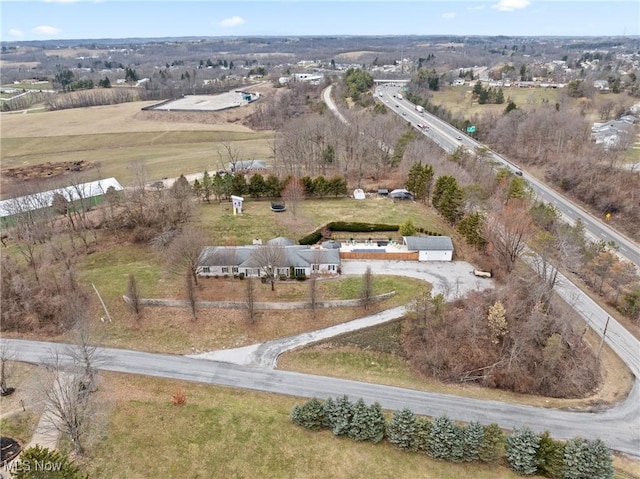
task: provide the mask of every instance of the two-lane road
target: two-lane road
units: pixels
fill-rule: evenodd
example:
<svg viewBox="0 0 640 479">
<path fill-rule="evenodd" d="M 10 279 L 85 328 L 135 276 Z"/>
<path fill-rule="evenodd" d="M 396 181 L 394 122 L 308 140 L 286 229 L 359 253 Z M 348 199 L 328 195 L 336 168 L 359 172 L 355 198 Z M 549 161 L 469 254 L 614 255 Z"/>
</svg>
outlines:
<svg viewBox="0 0 640 479">
<path fill-rule="evenodd" d="M 292 372 L 251 367 L 173 355 L 149 353 L 127 350 L 100 348 L 98 352 L 106 358 L 99 368 L 109 371 L 183 380 L 263 391 L 299 397 L 325 399 L 346 394 L 353 400 L 361 398 L 370 404 L 377 401 L 384 409 L 395 410 L 409 407 L 417 414 L 435 416 L 446 414 L 453 419 L 466 422 L 478 421 L 484 424 L 495 423 L 506 429 L 526 426 L 537 432 L 549 431 L 554 438 L 568 439 L 579 435 L 588 438 L 600 437 L 613 449 L 636 457 L 640 456 L 640 430 L 638 423 L 637 405 L 640 398 L 640 389 L 637 382 L 626 401 L 608 410 L 597 412 L 583 412 L 543 408 L 461 397 L 313 375 Z M 0 344 L 7 344 L 17 360 L 39 364 L 51 361 L 53 351 L 58 352 L 60 358 L 64 357 L 66 344 L 2 339 Z"/>
</svg>

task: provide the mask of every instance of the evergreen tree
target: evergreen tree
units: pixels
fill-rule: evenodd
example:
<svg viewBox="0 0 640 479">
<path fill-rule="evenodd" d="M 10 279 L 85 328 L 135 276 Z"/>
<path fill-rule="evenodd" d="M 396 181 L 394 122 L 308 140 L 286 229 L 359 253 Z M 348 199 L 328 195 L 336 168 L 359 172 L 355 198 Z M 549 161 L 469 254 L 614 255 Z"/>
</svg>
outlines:
<svg viewBox="0 0 640 479">
<path fill-rule="evenodd" d="M 17 467 L 11 470 L 11 476 L 15 479 L 81 479 L 88 476 L 81 474 L 79 468 L 64 454 L 55 450 L 50 450 L 39 445 L 22 450 L 19 460 L 25 465 L 27 464 L 31 467 Z M 41 465 L 41 467 L 37 469 L 36 464 Z"/>
<path fill-rule="evenodd" d="M 279 197 L 282 189 L 282 185 L 278 177 L 274 175 L 269 175 L 266 180 L 265 185 L 266 191 L 266 195 L 274 198 Z"/>
<path fill-rule="evenodd" d="M 484 225 L 484 216 L 481 212 L 476 212 L 466 216 L 458 223 L 457 228 L 458 232 L 462 234 L 468 244 L 475 247 L 476 249 L 481 250 L 486 246 L 487 242 L 483 235 Z"/>
<path fill-rule="evenodd" d="M 256 173 L 251 176 L 248 187 L 248 192 L 252 197 L 257 198 L 263 196 L 266 192 L 266 185 L 263 175 Z"/>
<path fill-rule="evenodd" d="M 463 460 L 468 462 L 477 461 L 479 460 L 480 450 L 484 436 L 484 429 L 479 422 L 472 422 L 463 428 L 463 436 L 464 448 Z"/>
<path fill-rule="evenodd" d="M 412 410 L 408 408 L 393 412 L 392 418 L 387 426 L 387 438 L 390 443 L 394 444 L 397 448 L 408 450 L 412 449 L 415 438 L 415 429 L 416 417 Z"/>
<path fill-rule="evenodd" d="M 415 235 L 417 230 L 413 222 L 410 218 L 408 218 L 401 224 L 398 230 L 401 236 L 411 236 Z"/>
<path fill-rule="evenodd" d="M 461 438 L 457 431 L 458 427 L 454 424 L 452 420 L 445 415 L 433 419 L 431 424 L 429 446 L 428 454 L 435 459 L 452 460 L 458 458 L 458 443 Z"/>
<path fill-rule="evenodd" d="M 211 195 L 213 192 L 213 182 L 207 170 L 204 170 L 201 186 L 202 188 L 202 194 L 206 202 L 209 203 Z"/>
<path fill-rule="evenodd" d="M 353 414 L 348 433 L 351 438 L 357 441 L 370 441 L 376 443 L 380 442 L 384 438 L 385 424 L 385 418 L 380 405 L 376 403 L 368 407 L 361 398 L 353 405 Z"/>
<path fill-rule="evenodd" d="M 302 406 L 296 404 L 293 408 L 290 415 L 291 421 L 295 424 L 311 430 L 318 430 L 323 426 L 324 412 L 323 403 L 317 399 L 313 398 Z"/>
<path fill-rule="evenodd" d="M 497 90 L 496 96 L 494 102 L 497 104 L 502 104 L 505 102 L 504 93 L 502 89 L 501 88 Z"/>
<path fill-rule="evenodd" d="M 480 95 L 483 90 L 482 84 L 479 79 L 474 86 L 473 91 L 474 94 L 479 95 Z"/>
<path fill-rule="evenodd" d="M 347 182 L 345 178 L 341 176 L 335 176 L 329 180 L 329 189 L 328 193 L 335 196 L 346 195 L 347 191 Z"/>
<path fill-rule="evenodd" d="M 314 185 L 313 180 L 310 176 L 305 176 L 300 179 L 305 191 L 305 196 L 310 197 L 310 196 L 314 196 Z"/>
<path fill-rule="evenodd" d="M 479 451 L 479 460 L 486 463 L 495 463 L 501 455 L 503 450 L 505 440 L 504 439 L 504 433 L 497 424 L 493 423 L 483 427 L 484 432 Z"/>
<path fill-rule="evenodd" d="M 589 441 L 579 437 L 568 440 L 564 447 L 564 466 L 563 479 L 612 479 L 614 475 L 611 452 L 600 439 Z"/>
<path fill-rule="evenodd" d="M 232 181 L 231 194 L 237 196 L 243 196 L 246 192 L 248 188 L 245 176 L 241 174 L 234 174 L 232 177 Z"/>
<path fill-rule="evenodd" d="M 323 426 L 332 430 L 334 426 L 334 421 L 335 409 L 336 405 L 334 400 L 330 397 L 324 401 L 323 408 Z"/>
<path fill-rule="evenodd" d="M 427 164 L 423 165 L 421 162 L 414 164 L 410 169 L 407 179 L 406 188 L 415 195 L 416 199 L 421 200 L 425 203 L 428 201 L 433 183 L 434 174 L 432 166 Z"/>
<path fill-rule="evenodd" d="M 540 438 L 536 435 L 527 427 L 523 427 L 515 430 L 507 437 L 505 451 L 507 461 L 512 470 L 519 474 L 526 475 L 534 475 L 537 471 L 537 459 L 536 455 L 539 448 Z"/>
<path fill-rule="evenodd" d="M 507 106 L 504 113 L 507 114 L 511 111 L 517 109 L 517 108 L 516 104 L 512 101 L 510 101 L 507 105 Z"/>
<path fill-rule="evenodd" d="M 464 194 L 457 181 L 453 176 L 449 175 L 439 176 L 436 182 L 432 200 L 433 205 L 450 223 L 455 225 L 463 215 Z"/>
<path fill-rule="evenodd" d="M 538 472 L 548 477 L 561 479 L 564 466 L 564 444 L 551 438 L 547 431 L 540 435 L 540 446 L 536 454 L 538 465 Z"/>
<path fill-rule="evenodd" d="M 483 88 L 479 95 L 478 99 L 478 103 L 481 104 L 485 104 L 489 102 L 489 98 L 490 94 L 488 90 Z"/>
<path fill-rule="evenodd" d="M 384 439 L 386 427 L 386 419 L 379 403 L 376 402 L 370 406 L 368 412 L 368 424 L 370 432 L 369 436 L 369 440 L 374 443 L 379 443 Z"/>
<path fill-rule="evenodd" d="M 201 199 L 202 193 L 203 195 L 203 190 L 202 185 L 198 179 L 195 179 L 192 188 L 193 193 L 196 198 Z"/>
<path fill-rule="evenodd" d="M 349 437 L 357 441 L 364 441 L 369 439 L 368 422 L 367 418 L 368 414 L 368 408 L 361 397 L 353 406 L 353 416 L 350 422 L 348 433 Z"/>
<path fill-rule="evenodd" d="M 333 434 L 337 436 L 344 435 L 349 433 L 350 426 L 353 415 L 353 405 L 347 396 L 345 395 L 337 399 L 330 410 L 325 410 L 325 419 L 329 424 L 329 426 L 332 430 Z"/>
<path fill-rule="evenodd" d="M 431 422 L 427 418 L 421 417 L 417 417 L 415 423 L 415 429 L 413 445 L 412 449 L 417 452 L 427 454 L 429 449 L 430 432 L 431 426 Z"/>
<path fill-rule="evenodd" d="M 329 188 L 329 184 L 327 180 L 326 180 L 324 176 L 320 175 L 313 179 L 313 190 L 316 195 L 320 197 L 325 196 L 328 192 Z"/>
</svg>

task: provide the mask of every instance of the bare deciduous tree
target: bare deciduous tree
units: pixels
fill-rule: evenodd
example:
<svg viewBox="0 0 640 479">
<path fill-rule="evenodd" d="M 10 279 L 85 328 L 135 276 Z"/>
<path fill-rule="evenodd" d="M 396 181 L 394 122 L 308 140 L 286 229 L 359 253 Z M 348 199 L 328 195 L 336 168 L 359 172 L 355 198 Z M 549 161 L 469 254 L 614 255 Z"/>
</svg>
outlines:
<svg viewBox="0 0 640 479">
<path fill-rule="evenodd" d="M 205 245 L 205 236 L 203 232 L 197 228 L 193 227 L 185 227 L 181 233 L 172 240 L 167 251 L 167 257 L 171 266 L 172 271 L 177 274 L 183 274 L 185 270 L 189 271 L 196 286 L 198 285 L 198 277 L 197 272 L 199 264 L 199 258 Z"/>
<path fill-rule="evenodd" d="M 54 354 L 52 360 L 47 368 L 50 380 L 47 384 L 43 384 L 41 394 L 46 404 L 45 414 L 51 427 L 68 438 L 73 445 L 75 453 L 81 456 L 84 452 L 84 440 L 91 422 L 92 415 L 95 411 L 90 396 L 90 392 L 86 387 L 84 374 L 76 368 L 69 366 L 69 362 Z"/>
<path fill-rule="evenodd" d="M 253 324 L 255 322 L 257 314 L 255 305 L 257 292 L 256 291 L 255 279 L 250 277 L 246 278 L 245 301 L 245 305 L 247 313 L 247 318 L 249 323 Z"/>
<path fill-rule="evenodd" d="M 311 275 L 308 281 L 309 304 L 310 306 L 312 318 L 315 319 L 317 311 L 318 304 L 318 296 L 317 277 L 316 273 Z"/>
<path fill-rule="evenodd" d="M 10 347 L 7 343 L 2 343 L 0 346 L 0 396 L 7 396 L 12 394 L 15 390 L 15 388 L 7 386 L 7 381 L 11 376 L 12 370 L 10 361 L 12 360 L 14 356 L 13 352 Z"/>
<path fill-rule="evenodd" d="M 297 211 L 297 207 L 300 201 L 304 200 L 305 194 L 304 186 L 303 186 L 299 179 L 295 178 L 291 178 L 287 183 L 281 193 L 282 197 L 285 201 L 288 209 L 292 214 L 296 218 Z"/>
<path fill-rule="evenodd" d="M 197 319 L 196 310 L 196 304 L 197 306 L 196 297 L 196 287 L 194 283 L 193 276 L 190 270 L 186 270 L 184 279 L 185 283 L 185 291 L 189 305 L 191 310 L 193 322 Z"/>
<path fill-rule="evenodd" d="M 485 236 L 489 241 L 497 257 L 503 264 L 507 272 L 511 272 L 513 269 L 517 260 L 525 249 L 528 241 L 533 233 L 533 226 L 531 217 L 528 210 L 528 204 L 526 200 L 512 198 L 500 207 L 496 207 L 489 217 L 485 227 Z"/>
<path fill-rule="evenodd" d="M 129 304 L 131 308 L 136 315 L 136 319 L 140 319 L 142 311 L 142 305 L 140 299 L 140 294 L 135 275 L 129 273 L 127 291 L 127 295 L 129 299 Z"/>
<path fill-rule="evenodd" d="M 286 253 L 284 247 L 279 244 L 271 242 L 257 247 L 251 251 L 250 259 L 250 263 L 253 267 L 258 268 L 270 284 L 271 286 L 271 291 L 275 291 L 275 283 L 277 276 L 278 268 L 286 268 Z"/>
<path fill-rule="evenodd" d="M 374 278 L 373 273 L 370 266 L 368 266 L 363 274 L 360 292 L 360 300 L 366 311 L 369 308 L 373 300 L 374 290 Z"/>
</svg>

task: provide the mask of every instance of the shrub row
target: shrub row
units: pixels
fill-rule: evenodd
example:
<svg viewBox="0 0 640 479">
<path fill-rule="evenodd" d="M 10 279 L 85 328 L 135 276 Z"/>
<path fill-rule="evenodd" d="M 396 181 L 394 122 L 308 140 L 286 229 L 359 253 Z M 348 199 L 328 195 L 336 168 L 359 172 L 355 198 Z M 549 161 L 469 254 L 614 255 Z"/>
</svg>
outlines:
<svg viewBox="0 0 640 479">
<path fill-rule="evenodd" d="M 336 231 L 345 232 L 397 232 L 401 225 L 389 224 L 366 223 L 358 222 L 349 222 L 339 221 L 337 222 L 331 222 L 307 235 L 299 240 L 299 244 L 304 245 L 310 245 L 318 243 L 322 239 L 323 231 L 329 230 L 332 232 Z M 432 231 L 419 227 L 415 231 L 431 236 L 441 236 L 441 233 Z"/>
<path fill-rule="evenodd" d="M 346 395 L 334 400 L 330 398 L 323 402 L 314 398 L 301 406 L 297 404 L 293 407 L 290 417 L 294 424 L 313 430 L 329 428 L 335 436 L 347 436 L 355 440 L 379 443 L 386 437 L 388 442 L 403 450 L 427 454 L 432 458 L 454 462 L 476 462 L 495 463 L 503 454 L 510 468 L 520 475 L 541 474 L 551 478 L 574 479 L 613 479 L 612 454 L 600 438 L 592 441 L 577 437 L 564 443 L 552 439 L 547 432 L 537 435 L 525 427 L 514 430 L 507 438 L 496 423 L 484 426 L 475 421 L 463 426 L 457 424 L 445 415 L 430 420 L 423 417 L 417 417 L 408 407 L 394 412 L 388 424 L 377 402 L 368 407 L 361 398 L 353 404 Z"/>
</svg>

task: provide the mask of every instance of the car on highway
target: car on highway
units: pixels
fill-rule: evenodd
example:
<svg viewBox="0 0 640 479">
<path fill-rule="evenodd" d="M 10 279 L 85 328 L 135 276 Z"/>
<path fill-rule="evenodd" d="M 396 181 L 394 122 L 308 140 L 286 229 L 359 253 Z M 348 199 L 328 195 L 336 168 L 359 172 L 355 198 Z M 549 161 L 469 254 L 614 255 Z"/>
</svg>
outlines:
<svg viewBox="0 0 640 479">
<path fill-rule="evenodd" d="M 516 170 L 515 173 L 515 175 L 519 176 L 523 176 L 523 175 L 522 171 L 518 170 Z"/>
<path fill-rule="evenodd" d="M 456 137 L 456 140 L 461 141 L 463 140 L 463 137 L 459 135 Z"/>
</svg>

